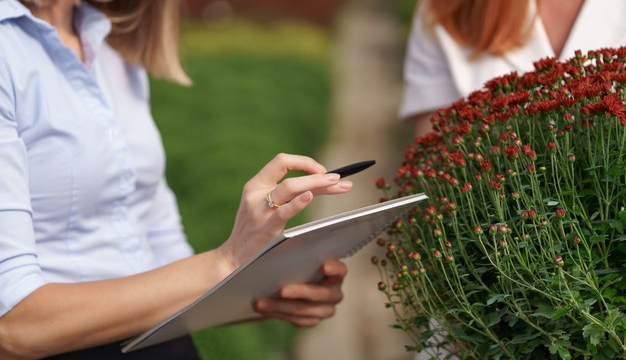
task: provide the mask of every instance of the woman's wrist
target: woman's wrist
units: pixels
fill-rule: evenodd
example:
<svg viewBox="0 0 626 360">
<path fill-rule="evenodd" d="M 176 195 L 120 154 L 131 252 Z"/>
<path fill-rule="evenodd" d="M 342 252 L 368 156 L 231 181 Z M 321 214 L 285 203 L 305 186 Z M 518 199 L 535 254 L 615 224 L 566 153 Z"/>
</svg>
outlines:
<svg viewBox="0 0 626 360">
<path fill-rule="evenodd" d="M 221 279 L 223 279 L 229 275 L 238 268 L 240 264 L 235 257 L 235 256 L 230 250 L 229 241 L 227 241 L 211 252 L 214 254 L 213 259 L 210 261 L 214 264 L 209 265 L 215 268 L 213 269 L 219 274 Z"/>
</svg>

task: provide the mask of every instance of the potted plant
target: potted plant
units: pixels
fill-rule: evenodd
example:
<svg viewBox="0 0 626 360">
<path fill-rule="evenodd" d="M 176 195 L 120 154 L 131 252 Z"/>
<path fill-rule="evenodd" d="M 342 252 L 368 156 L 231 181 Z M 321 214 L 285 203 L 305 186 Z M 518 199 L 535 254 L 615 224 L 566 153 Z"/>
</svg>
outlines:
<svg viewBox="0 0 626 360">
<path fill-rule="evenodd" d="M 454 357 L 465 359 L 626 359 L 626 112 L 625 108 L 626 48 L 597 50 L 561 63 L 550 57 L 535 63 L 535 71 L 521 75 L 513 73 L 491 80 L 481 89 L 437 112 L 432 119 L 433 132 L 417 140 L 407 148 L 403 165 L 397 171 L 395 192 L 382 178 L 376 183 L 389 197 L 425 192 L 430 198 L 428 203 L 418 207 L 391 227 L 386 238 L 377 240 L 388 251 L 383 259 L 371 258 L 381 271 L 379 289 L 387 295 L 387 304 L 395 313 L 398 327 L 411 335 L 414 343 L 406 348 L 413 351 L 426 351 L 435 359 Z"/>
</svg>

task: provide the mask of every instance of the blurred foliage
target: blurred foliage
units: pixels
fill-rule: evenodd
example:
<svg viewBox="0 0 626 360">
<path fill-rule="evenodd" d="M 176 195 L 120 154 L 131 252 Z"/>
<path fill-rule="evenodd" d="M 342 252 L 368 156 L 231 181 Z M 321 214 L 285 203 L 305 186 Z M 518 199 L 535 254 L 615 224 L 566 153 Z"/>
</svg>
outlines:
<svg viewBox="0 0 626 360">
<path fill-rule="evenodd" d="M 415 13 L 418 0 L 394 0 L 390 2 L 392 9 L 392 11 L 396 18 L 400 21 L 407 32 L 411 25 Z"/>
<path fill-rule="evenodd" d="M 229 236 L 244 183 L 278 152 L 296 153 L 314 156 L 326 135 L 330 88 L 328 35 L 315 29 L 291 24 L 263 27 L 242 22 L 208 26 L 184 24 L 181 36 L 184 66 L 195 83 L 192 87 L 186 88 L 158 80 L 152 80 L 152 103 L 155 120 L 161 131 L 168 156 L 167 178 L 177 197 L 189 241 L 198 253 L 216 247 Z M 194 338 L 203 359 L 284 359 L 288 357 L 289 347 L 295 331 L 290 325 L 276 321 L 211 329 L 194 334 Z M 299 217 L 294 222 L 301 223 L 303 219 Z"/>
</svg>

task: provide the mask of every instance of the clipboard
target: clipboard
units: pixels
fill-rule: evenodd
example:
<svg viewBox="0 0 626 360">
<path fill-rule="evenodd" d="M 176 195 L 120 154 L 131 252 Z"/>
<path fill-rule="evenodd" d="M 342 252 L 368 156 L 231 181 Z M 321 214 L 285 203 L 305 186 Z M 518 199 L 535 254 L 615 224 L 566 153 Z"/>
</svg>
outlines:
<svg viewBox="0 0 626 360">
<path fill-rule="evenodd" d="M 369 206 L 288 229 L 205 294 L 169 318 L 142 334 L 122 344 L 122 352 L 126 353 L 180 337 L 205 328 L 261 318 L 252 308 L 253 299 L 274 297 L 283 285 L 319 281 L 323 277 L 320 271 L 321 264 L 329 260 L 347 257 L 355 253 L 385 230 L 398 218 L 427 198 L 425 194 L 416 194 Z"/>
</svg>

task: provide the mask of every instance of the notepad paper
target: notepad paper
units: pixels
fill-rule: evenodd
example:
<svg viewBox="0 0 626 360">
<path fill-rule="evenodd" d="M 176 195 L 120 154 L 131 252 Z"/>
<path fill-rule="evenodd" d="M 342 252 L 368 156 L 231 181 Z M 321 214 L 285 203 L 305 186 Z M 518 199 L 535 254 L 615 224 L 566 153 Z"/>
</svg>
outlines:
<svg viewBox="0 0 626 360">
<path fill-rule="evenodd" d="M 387 229 L 390 224 L 428 196 L 417 194 L 370 206 L 309 223 L 286 230 L 281 236 L 271 241 L 268 245 L 204 295 L 165 321 L 137 337 L 127 342 L 122 349 L 124 353 L 143 348 L 182 336 L 204 328 L 258 318 L 259 314 L 253 311 L 252 304 L 254 299 L 276 296 L 281 287 L 288 284 L 312 282 L 321 280 L 320 265 L 326 261 L 350 256 Z"/>
</svg>

